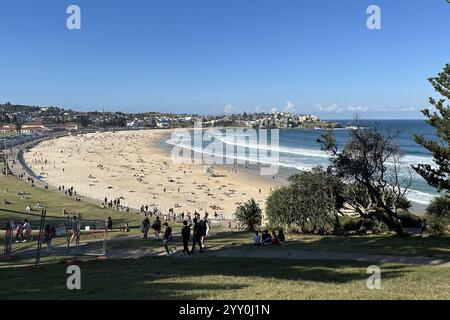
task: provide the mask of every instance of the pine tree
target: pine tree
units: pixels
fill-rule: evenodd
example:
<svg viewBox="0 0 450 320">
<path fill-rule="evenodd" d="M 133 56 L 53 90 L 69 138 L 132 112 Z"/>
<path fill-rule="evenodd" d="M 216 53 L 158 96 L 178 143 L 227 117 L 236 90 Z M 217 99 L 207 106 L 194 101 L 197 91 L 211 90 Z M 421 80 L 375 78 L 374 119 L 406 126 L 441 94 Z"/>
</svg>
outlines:
<svg viewBox="0 0 450 320">
<path fill-rule="evenodd" d="M 437 100 L 430 98 L 429 100 L 431 104 L 438 111 L 432 112 L 428 109 L 421 111 L 427 119 L 427 123 L 436 129 L 436 134 L 439 139 L 429 140 L 425 139 L 423 135 L 414 135 L 415 142 L 426 148 L 432 153 L 436 166 L 432 166 L 428 164 L 420 164 L 412 168 L 419 174 L 432 186 L 438 189 L 438 191 L 450 191 L 450 105 L 446 104 L 446 99 L 450 100 L 450 63 L 444 67 L 444 71 L 438 74 L 438 76 L 428 79 L 436 91 L 445 98 Z"/>
</svg>

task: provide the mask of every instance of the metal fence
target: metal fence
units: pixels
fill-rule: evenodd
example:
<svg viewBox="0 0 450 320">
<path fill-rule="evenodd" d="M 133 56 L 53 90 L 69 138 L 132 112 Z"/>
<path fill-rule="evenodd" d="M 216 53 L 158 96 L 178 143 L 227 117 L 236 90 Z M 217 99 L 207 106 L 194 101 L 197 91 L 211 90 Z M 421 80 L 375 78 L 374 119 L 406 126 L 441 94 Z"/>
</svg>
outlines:
<svg viewBox="0 0 450 320">
<path fill-rule="evenodd" d="M 61 217 L 48 215 L 46 210 L 42 209 L 39 213 L 22 212 L 10 210 L 0 209 L 3 216 L 10 216 L 10 218 L 0 219 L 0 228 L 4 232 L 1 238 L 3 251 L 1 257 L 4 260 L 17 260 L 34 258 L 34 263 L 35 267 L 39 267 L 41 263 L 41 258 L 45 256 L 50 256 L 67 257 L 72 261 L 77 261 L 83 256 L 90 256 L 102 258 L 106 257 L 107 242 L 108 240 L 108 226 L 107 221 L 84 219 L 81 213 L 76 215 Z"/>
</svg>

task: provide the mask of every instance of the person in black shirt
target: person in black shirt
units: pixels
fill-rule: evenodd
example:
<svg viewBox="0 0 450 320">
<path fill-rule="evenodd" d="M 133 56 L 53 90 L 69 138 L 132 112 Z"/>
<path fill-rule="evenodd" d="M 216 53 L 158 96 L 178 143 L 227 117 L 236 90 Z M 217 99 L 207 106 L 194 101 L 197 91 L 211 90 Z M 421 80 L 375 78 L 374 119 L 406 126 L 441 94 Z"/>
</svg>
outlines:
<svg viewBox="0 0 450 320">
<path fill-rule="evenodd" d="M 268 244 L 272 244 L 272 238 L 269 232 L 267 231 L 269 230 L 265 230 L 265 231 L 262 236 L 262 244 L 266 245 Z"/>
<path fill-rule="evenodd" d="M 285 236 L 283 232 L 284 231 L 280 229 L 278 235 L 278 239 L 280 244 L 283 244 L 285 241 Z"/>
<path fill-rule="evenodd" d="M 166 252 L 169 257 L 172 253 L 170 249 L 169 251 L 168 245 L 169 241 L 173 240 L 172 239 L 172 229 L 168 224 L 166 221 L 163 225 L 165 229 L 164 232 L 163 241 Z"/>
<path fill-rule="evenodd" d="M 107 224 L 107 226 L 108 230 L 112 231 L 112 225 L 113 223 L 111 217 L 108 217 Z"/>
<path fill-rule="evenodd" d="M 187 221 L 183 221 L 184 228 L 183 226 L 182 230 L 182 234 L 183 250 L 183 254 L 191 255 L 190 254 L 190 252 L 188 248 L 188 244 L 190 239 L 190 233 L 191 231 Z"/>
<path fill-rule="evenodd" d="M 193 219 L 194 224 L 193 231 L 193 244 L 192 248 L 191 253 L 194 253 L 195 247 L 198 243 L 200 250 L 198 251 L 203 252 L 203 250 L 201 242 L 202 228 L 200 224 L 196 218 Z"/>
<path fill-rule="evenodd" d="M 144 235 L 143 236 L 144 239 L 147 239 L 147 237 L 150 225 L 150 222 L 147 216 L 143 221 L 141 225 L 141 230 Z"/>
</svg>

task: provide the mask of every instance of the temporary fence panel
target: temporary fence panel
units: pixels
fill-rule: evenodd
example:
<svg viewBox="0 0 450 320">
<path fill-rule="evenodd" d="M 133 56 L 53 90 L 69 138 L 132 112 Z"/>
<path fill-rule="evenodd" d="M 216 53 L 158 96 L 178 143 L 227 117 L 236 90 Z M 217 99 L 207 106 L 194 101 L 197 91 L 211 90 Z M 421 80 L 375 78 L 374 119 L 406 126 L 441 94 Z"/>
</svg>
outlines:
<svg viewBox="0 0 450 320">
<path fill-rule="evenodd" d="M 70 257 L 75 260 L 78 260 L 80 256 L 93 256 L 102 257 L 106 256 L 106 252 L 108 236 L 107 221 L 101 220 L 84 220 L 81 213 L 74 217 L 59 217 L 47 215 L 46 209 L 38 213 L 28 213 L 10 210 L 0 209 L 0 212 L 11 214 L 12 218 L 0 220 L 0 227 L 3 232 L 0 238 L 2 242 L 3 253 L 2 257 L 9 258 L 35 258 L 35 267 L 39 267 L 42 256 L 47 256 L 52 255 L 64 257 Z M 31 229 L 29 234 L 22 231 L 22 227 L 26 219 L 32 226 L 36 226 L 39 228 Z"/>
</svg>

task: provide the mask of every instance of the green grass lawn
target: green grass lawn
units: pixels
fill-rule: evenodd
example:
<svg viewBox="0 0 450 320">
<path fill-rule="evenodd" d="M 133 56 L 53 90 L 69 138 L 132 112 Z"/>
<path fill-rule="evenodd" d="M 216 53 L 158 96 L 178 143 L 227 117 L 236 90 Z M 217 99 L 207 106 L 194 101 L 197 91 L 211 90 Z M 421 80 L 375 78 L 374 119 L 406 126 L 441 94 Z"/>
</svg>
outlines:
<svg viewBox="0 0 450 320">
<path fill-rule="evenodd" d="M 82 257 L 82 291 L 69 291 L 66 287 L 66 261 L 70 256 L 62 254 L 42 257 L 43 270 L 36 271 L 22 265 L 34 263 L 33 251 L 36 246 L 36 241 L 24 243 L 13 244 L 13 250 L 28 250 L 28 255 L 19 255 L 16 261 L 0 261 L 0 299 L 50 299 L 101 299 L 105 298 L 156 299 L 450 299 L 450 268 L 379 263 L 382 273 L 382 290 L 370 290 L 366 288 L 368 262 L 342 261 L 321 261 L 309 260 L 221 257 L 198 254 L 191 258 L 173 257 L 145 257 L 137 259 L 111 259 L 101 261 L 88 257 Z M 262 252 L 266 251 L 356 252 L 368 254 L 438 257 L 450 257 L 450 237 L 405 237 L 368 235 L 347 237 L 323 236 L 287 235 L 288 242 L 282 246 L 271 246 L 260 248 Z M 34 206 L 39 202 L 46 206 L 48 215 L 61 216 L 64 207 L 72 213 L 82 212 L 84 218 L 102 220 L 111 215 L 115 226 L 125 224 L 138 225 L 143 217 L 133 213 L 127 214 L 113 210 L 103 209 L 93 204 L 75 201 L 59 192 L 34 188 L 12 177 L 0 176 L 0 206 L 5 198 L 13 203 L 4 209 L 23 211 L 27 205 Z M 108 252 L 124 250 L 146 250 L 152 254 L 158 255 L 164 251 L 161 241 L 144 240 L 137 229 L 129 233 L 117 232 L 109 233 Z M 250 232 L 231 232 L 223 228 L 213 228 L 213 237 L 207 240 L 208 252 L 221 251 L 230 248 L 235 249 L 252 250 Z M 91 252 L 101 252 L 102 242 L 97 242 L 86 245 Z M 0 211 L 0 219 L 23 217 Z M 180 250 L 182 246 L 176 237 L 170 247 Z M 65 237 L 54 239 L 54 245 L 65 245 Z M 22 200 L 18 194 L 21 190 L 31 194 L 27 199 Z M 171 223 L 176 234 L 180 233 L 181 225 Z M 83 237 L 81 243 L 92 240 L 89 236 Z M 0 236 L 0 243 L 3 243 L 3 232 Z"/>
<path fill-rule="evenodd" d="M 299 249 L 308 251 L 337 252 L 360 252 L 368 254 L 394 255 L 409 256 L 440 257 L 450 258 L 450 236 L 433 237 L 423 236 L 409 236 L 405 237 L 392 235 L 380 235 L 348 236 L 343 237 L 333 236 L 295 235 L 290 235 L 286 244 L 281 247 L 281 250 L 291 250 Z M 268 247 L 269 250 L 280 250 L 279 248 Z"/>
<path fill-rule="evenodd" d="M 62 217 L 64 208 L 72 214 L 82 213 L 85 219 L 104 221 L 108 216 L 112 217 L 114 226 L 119 226 L 128 223 L 131 225 L 139 225 L 142 219 L 140 215 L 135 213 L 126 213 L 115 210 L 107 209 L 103 209 L 98 205 L 93 204 L 82 201 L 78 201 L 65 195 L 58 191 L 52 191 L 46 190 L 36 187 L 32 187 L 26 182 L 17 179 L 11 176 L 6 177 L 2 175 L 0 178 L 0 219 L 14 218 L 23 219 L 27 217 L 2 211 L 1 209 L 6 209 L 24 212 L 28 205 L 33 208 L 39 203 L 45 207 L 49 216 L 55 216 Z M 22 199 L 18 192 L 24 192 L 29 194 L 26 199 Z M 4 205 L 4 199 L 7 199 L 12 204 L 8 205 Z M 29 218 L 37 222 L 40 218 Z M 32 213 L 40 213 L 36 210 Z M 7 188 L 8 192 L 4 192 Z"/>
<path fill-rule="evenodd" d="M 182 258 L 150 257 L 134 260 L 84 261 L 81 265 L 81 291 L 69 291 L 66 287 L 66 263 L 50 263 L 43 270 L 35 271 L 28 268 L 0 270 L 0 299 L 166 299 L 256 299 L 260 300 L 273 299 L 450 299 L 450 268 L 444 268 L 412 266 L 397 264 L 380 264 L 382 281 L 380 290 L 369 290 L 366 286 L 368 275 L 366 271 L 368 263 L 280 260 L 225 258 Z"/>
</svg>

